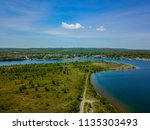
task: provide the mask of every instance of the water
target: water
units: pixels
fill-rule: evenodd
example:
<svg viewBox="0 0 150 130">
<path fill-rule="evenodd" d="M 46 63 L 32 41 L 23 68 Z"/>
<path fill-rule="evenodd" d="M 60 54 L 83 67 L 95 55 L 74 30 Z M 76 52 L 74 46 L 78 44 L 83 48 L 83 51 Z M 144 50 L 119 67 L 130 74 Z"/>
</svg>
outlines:
<svg viewBox="0 0 150 130">
<path fill-rule="evenodd" d="M 135 60 L 117 60 L 105 58 L 75 58 L 73 59 L 53 60 L 32 60 L 12 61 L 0 61 L 0 66 L 5 66 L 19 64 L 31 64 L 35 63 L 39 64 L 44 63 L 68 62 L 81 61 L 86 61 L 91 60 L 89 61 L 102 60 L 116 62 L 125 63 L 133 65 L 137 67 L 138 68 L 134 70 L 122 71 L 111 71 L 94 73 L 91 78 L 96 90 L 101 93 L 106 97 L 117 106 L 126 110 L 124 111 L 131 112 L 150 112 L 150 63 L 149 61 Z"/>
<path fill-rule="evenodd" d="M 122 71 L 111 71 L 107 72 L 97 73 L 92 74 L 92 81 L 94 85 L 97 90 L 98 91 L 108 98 L 111 102 L 115 102 L 115 104 L 121 108 L 122 107 L 127 112 L 150 112 L 150 62 L 146 61 L 136 60 L 119 60 L 119 62 L 131 64 L 138 67 L 138 68 L 134 70 Z"/>
<path fill-rule="evenodd" d="M 10 61 L 0 61 L 0 66 L 7 66 L 11 65 L 26 64 L 34 64 L 37 63 L 35 64 L 49 63 L 55 63 L 68 62 L 83 61 L 90 61 L 88 60 L 92 61 L 99 60 L 103 60 L 100 58 L 73 58 L 71 59 L 60 59 L 56 60 L 58 59 L 44 60 L 24 60 Z"/>
</svg>

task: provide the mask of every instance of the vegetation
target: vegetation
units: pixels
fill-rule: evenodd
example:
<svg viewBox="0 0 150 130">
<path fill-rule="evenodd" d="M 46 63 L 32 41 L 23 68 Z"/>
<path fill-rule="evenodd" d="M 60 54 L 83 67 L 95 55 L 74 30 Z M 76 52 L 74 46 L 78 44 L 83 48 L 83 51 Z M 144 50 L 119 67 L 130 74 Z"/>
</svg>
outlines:
<svg viewBox="0 0 150 130">
<path fill-rule="evenodd" d="M 10 48 L 4 49 L 6 48 L 0 48 L 0 60 L 17 60 L 34 59 L 59 59 L 66 58 L 83 57 L 101 57 L 118 58 L 141 58 L 150 59 L 150 50 L 138 50 L 120 49 L 111 49 L 87 48 L 36 48 L 24 49 Z"/>
<path fill-rule="evenodd" d="M 107 99 L 101 95 L 98 94 L 93 88 L 92 83 L 91 85 L 91 81 L 90 78 L 88 82 L 87 97 L 87 101 L 89 102 L 86 102 L 85 111 L 85 112 L 92 113 L 90 112 L 94 113 L 92 112 L 100 113 L 113 112 L 117 112 L 117 109 L 109 103 Z"/>
<path fill-rule="evenodd" d="M 125 69 L 132 69 L 133 67 L 128 65 L 99 61 L 93 62 L 81 62 L 63 63 L 41 64 L 18 65 L 6 66 L 1 66 L 0 69 L 0 112 L 79 112 L 81 102 L 83 94 L 86 75 L 89 74 L 89 75 L 93 72 L 106 70 Z M 89 80 L 87 92 L 87 96 L 88 100 L 94 100 L 93 104 L 89 103 L 85 103 L 85 112 L 115 112 L 116 110 L 110 104 L 106 99 L 96 93 L 92 86 L 90 82 L 90 77 Z"/>
</svg>

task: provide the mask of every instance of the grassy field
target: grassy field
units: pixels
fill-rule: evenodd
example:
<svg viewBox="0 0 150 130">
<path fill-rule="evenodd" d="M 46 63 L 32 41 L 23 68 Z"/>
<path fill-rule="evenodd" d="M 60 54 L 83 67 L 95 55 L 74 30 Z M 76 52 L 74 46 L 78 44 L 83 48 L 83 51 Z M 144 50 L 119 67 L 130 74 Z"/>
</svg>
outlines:
<svg viewBox="0 0 150 130">
<path fill-rule="evenodd" d="M 121 64 L 99 61 L 93 62 L 81 62 L 63 63 L 41 64 L 17 65 L 0 67 L 0 112 L 59 112 L 71 112 L 75 113 L 80 111 L 80 104 L 82 100 L 86 76 L 88 74 L 89 76 L 86 97 L 86 99 L 91 102 L 85 102 L 84 107 L 84 112 L 116 112 L 116 109 L 103 97 L 98 95 L 95 91 L 90 81 L 90 77 L 91 73 L 99 71 L 110 70 L 116 70 L 133 69 L 134 67 L 123 64 Z"/>
</svg>

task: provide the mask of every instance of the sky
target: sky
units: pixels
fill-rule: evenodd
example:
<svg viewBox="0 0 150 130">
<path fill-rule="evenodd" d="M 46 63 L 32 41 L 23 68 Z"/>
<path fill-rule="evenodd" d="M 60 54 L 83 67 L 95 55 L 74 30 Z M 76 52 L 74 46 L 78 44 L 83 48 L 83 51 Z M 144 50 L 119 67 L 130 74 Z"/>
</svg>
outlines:
<svg viewBox="0 0 150 130">
<path fill-rule="evenodd" d="M 0 0 L 0 48 L 55 48 L 59 47 L 68 48 L 74 47 L 91 48 L 116 48 L 139 49 L 150 49 L 150 0 Z"/>
</svg>

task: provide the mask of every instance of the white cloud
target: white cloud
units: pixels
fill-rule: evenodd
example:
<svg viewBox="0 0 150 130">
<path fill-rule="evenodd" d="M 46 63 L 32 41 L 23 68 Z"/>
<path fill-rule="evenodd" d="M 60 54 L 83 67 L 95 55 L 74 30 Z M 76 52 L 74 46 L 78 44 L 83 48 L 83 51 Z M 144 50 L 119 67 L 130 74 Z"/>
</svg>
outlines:
<svg viewBox="0 0 150 130">
<path fill-rule="evenodd" d="M 101 26 L 95 30 L 102 32 L 107 31 L 105 30 L 107 29 L 102 26 Z"/>
<path fill-rule="evenodd" d="M 67 22 L 62 22 L 62 27 L 66 29 L 77 29 L 84 28 L 80 23 L 70 24 L 65 23 Z"/>
</svg>

